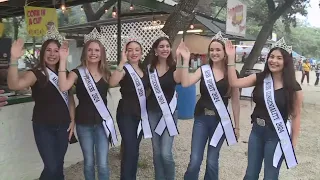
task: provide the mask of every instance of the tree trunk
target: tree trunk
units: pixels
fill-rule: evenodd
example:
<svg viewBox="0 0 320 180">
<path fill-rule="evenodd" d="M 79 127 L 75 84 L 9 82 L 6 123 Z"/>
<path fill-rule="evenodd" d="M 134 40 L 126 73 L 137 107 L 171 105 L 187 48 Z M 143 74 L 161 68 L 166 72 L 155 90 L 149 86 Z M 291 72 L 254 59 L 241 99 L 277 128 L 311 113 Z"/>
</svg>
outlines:
<svg viewBox="0 0 320 180">
<path fill-rule="evenodd" d="M 295 0 L 288 0 L 283 4 L 278 6 L 273 12 L 269 14 L 268 20 L 265 22 L 260 31 L 253 47 L 249 55 L 246 59 L 241 71 L 240 74 L 241 77 L 244 77 L 246 70 L 253 68 L 253 67 L 261 53 L 261 49 L 262 50 L 265 43 L 273 29 L 274 24 L 287 9 L 290 8 L 294 1 Z M 269 9 L 269 11 L 271 10 L 273 9 Z M 268 2 L 268 0 L 267 0 L 267 4 Z"/>
<path fill-rule="evenodd" d="M 101 6 L 97 12 L 94 12 L 90 3 L 84 4 L 83 7 L 88 22 L 99 20 L 103 15 L 104 14 L 106 9 L 108 9 L 112 6 L 118 1 L 116 0 L 110 0 L 106 1 L 103 5 L 104 6 Z"/>
<path fill-rule="evenodd" d="M 14 36 L 14 40 L 17 40 L 18 39 L 19 29 L 19 22 L 17 18 L 15 16 L 13 19 Z"/>
<path fill-rule="evenodd" d="M 194 18 L 195 17 L 194 10 L 200 0 L 181 0 L 176 6 L 174 10 L 167 19 L 165 24 L 163 28 L 162 29 L 165 34 L 169 36 L 170 42 L 173 43 L 178 32 L 187 30 L 189 28 L 190 24 Z M 151 49 L 148 54 L 145 58 L 143 65 L 146 67 L 150 62 L 150 58 L 152 50 L 153 49 Z"/>
</svg>

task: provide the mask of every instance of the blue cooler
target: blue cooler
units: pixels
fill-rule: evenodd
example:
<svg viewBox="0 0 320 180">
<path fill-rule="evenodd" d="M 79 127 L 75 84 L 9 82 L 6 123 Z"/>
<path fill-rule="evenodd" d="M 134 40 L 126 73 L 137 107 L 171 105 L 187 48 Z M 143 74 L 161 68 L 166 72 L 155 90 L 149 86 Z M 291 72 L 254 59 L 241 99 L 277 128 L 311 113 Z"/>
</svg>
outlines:
<svg viewBox="0 0 320 180">
<path fill-rule="evenodd" d="M 176 86 L 176 90 L 178 94 L 177 108 L 178 112 L 178 119 L 193 119 L 194 117 L 194 111 L 196 103 L 196 86 L 195 84 L 190 86 L 186 88 L 182 87 L 180 84 Z"/>
</svg>

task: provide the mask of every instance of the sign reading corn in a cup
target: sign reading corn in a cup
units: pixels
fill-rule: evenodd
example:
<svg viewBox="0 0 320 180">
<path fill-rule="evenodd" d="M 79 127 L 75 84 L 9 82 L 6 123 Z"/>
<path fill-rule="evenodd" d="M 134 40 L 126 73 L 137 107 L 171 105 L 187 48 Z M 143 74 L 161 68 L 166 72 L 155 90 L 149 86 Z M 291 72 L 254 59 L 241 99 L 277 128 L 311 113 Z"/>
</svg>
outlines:
<svg viewBox="0 0 320 180">
<path fill-rule="evenodd" d="M 49 29 L 53 26 L 58 27 L 58 23 L 56 9 L 54 8 L 47 8 L 39 7 L 25 6 L 24 8 L 25 16 L 25 20 L 27 27 L 27 31 L 30 36 L 44 36 L 48 29 Z"/>
</svg>

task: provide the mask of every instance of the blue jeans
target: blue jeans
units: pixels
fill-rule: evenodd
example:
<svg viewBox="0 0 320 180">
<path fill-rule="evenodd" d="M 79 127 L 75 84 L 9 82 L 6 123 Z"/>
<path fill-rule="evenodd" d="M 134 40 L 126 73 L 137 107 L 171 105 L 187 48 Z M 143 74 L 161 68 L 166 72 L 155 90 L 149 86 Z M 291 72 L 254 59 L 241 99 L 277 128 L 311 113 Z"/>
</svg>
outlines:
<svg viewBox="0 0 320 180">
<path fill-rule="evenodd" d="M 132 115 L 129 115 L 125 114 L 118 110 L 117 113 L 117 121 L 121 136 L 122 136 L 123 149 L 123 153 L 121 159 L 121 175 L 120 179 L 123 180 L 136 180 L 137 168 L 139 156 L 139 146 L 141 141 L 142 135 L 142 130 L 139 136 L 138 138 L 137 135 L 137 131 L 140 120 L 140 118 L 136 116 Z"/>
<path fill-rule="evenodd" d="M 218 180 L 219 168 L 219 153 L 222 145 L 225 139 L 225 135 L 223 135 L 218 144 L 216 148 L 210 145 L 210 141 L 219 122 L 220 121 L 215 117 L 217 116 L 200 115 L 195 117 L 192 135 L 191 150 L 190 161 L 186 172 L 184 176 L 184 180 L 198 180 L 199 176 L 200 167 L 202 163 L 205 146 L 209 140 L 208 144 L 207 159 L 205 175 L 204 180 Z"/>
<path fill-rule="evenodd" d="M 172 151 L 174 136 L 171 137 L 167 129 L 163 132 L 162 136 L 160 136 L 156 133 L 155 132 L 156 127 L 162 116 L 162 111 L 160 110 L 158 111 L 148 111 L 150 125 L 152 130 L 153 138 L 152 136 L 153 155 L 153 159 L 155 174 L 155 180 L 174 180 L 175 178 L 175 164 Z M 177 113 L 175 112 L 173 116 L 176 123 L 177 123 Z"/>
<path fill-rule="evenodd" d="M 258 180 L 262 165 L 262 161 L 264 160 L 264 180 L 278 180 L 280 168 L 284 157 L 282 157 L 277 168 L 273 167 L 273 158 L 277 143 L 278 143 L 279 139 L 275 130 L 274 130 L 269 127 L 264 127 L 260 126 L 255 123 L 253 123 L 252 131 L 249 137 L 248 148 L 248 164 L 244 180 Z"/>
<path fill-rule="evenodd" d="M 33 123 L 33 128 L 35 140 L 37 147 L 41 157 L 44 164 L 44 168 L 39 179 L 42 180 L 64 180 L 63 167 L 64 163 L 64 159 L 68 146 L 68 134 L 67 130 L 70 124 L 54 125 L 49 125 L 43 124 Z"/>
<path fill-rule="evenodd" d="M 84 158 L 84 172 L 85 180 L 95 180 L 95 154 L 96 156 L 97 165 L 98 171 L 98 180 L 109 180 L 108 158 L 109 142 L 106 134 L 103 127 L 101 122 L 101 124 L 89 125 L 77 124 L 76 127 L 77 133 Z"/>
</svg>

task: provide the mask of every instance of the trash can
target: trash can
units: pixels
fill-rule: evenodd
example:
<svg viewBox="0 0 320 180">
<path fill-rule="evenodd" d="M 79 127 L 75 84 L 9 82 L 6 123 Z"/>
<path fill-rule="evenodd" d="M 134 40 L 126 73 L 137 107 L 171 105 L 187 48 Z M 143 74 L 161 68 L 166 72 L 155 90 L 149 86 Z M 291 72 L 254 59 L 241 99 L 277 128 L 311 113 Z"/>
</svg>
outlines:
<svg viewBox="0 0 320 180">
<path fill-rule="evenodd" d="M 178 112 L 178 119 L 193 119 L 194 117 L 194 111 L 196 103 L 196 86 L 195 84 L 185 88 L 183 87 L 180 84 L 176 86 L 176 89 L 178 96 L 177 108 Z"/>
</svg>

